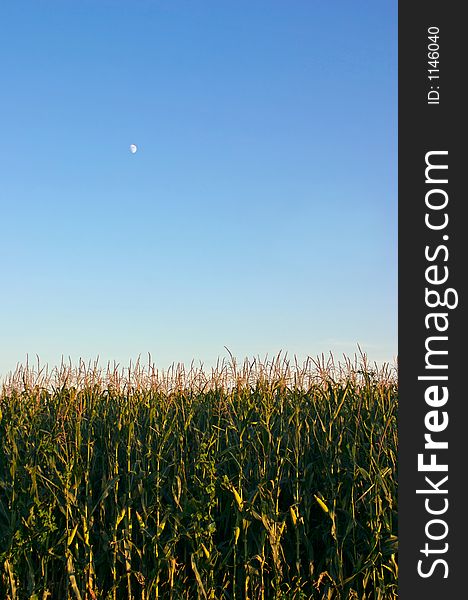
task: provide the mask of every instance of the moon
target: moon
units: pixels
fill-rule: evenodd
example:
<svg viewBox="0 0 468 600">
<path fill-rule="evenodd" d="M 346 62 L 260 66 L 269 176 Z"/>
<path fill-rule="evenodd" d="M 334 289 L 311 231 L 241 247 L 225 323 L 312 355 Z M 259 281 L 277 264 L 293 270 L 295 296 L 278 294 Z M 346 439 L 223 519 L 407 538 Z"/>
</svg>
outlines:
<svg viewBox="0 0 468 600">
<path fill-rule="evenodd" d="M 137 147 L 135 144 L 131 144 L 129 148 L 131 153 L 134 154 L 136 153 L 138 148 Z"/>
</svg>

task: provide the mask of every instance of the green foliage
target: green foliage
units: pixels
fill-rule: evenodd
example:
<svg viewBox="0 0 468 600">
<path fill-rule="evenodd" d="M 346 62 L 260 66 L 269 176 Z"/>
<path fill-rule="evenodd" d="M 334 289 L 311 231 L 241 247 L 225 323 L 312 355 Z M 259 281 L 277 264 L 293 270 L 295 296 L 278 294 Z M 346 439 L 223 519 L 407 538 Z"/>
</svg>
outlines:
<svg viewBox="0 0 468 600">
<path fill-rule="evenodd" d="M 219 600 L 393 599 L 397 597 L 396 531 L 397 527 L 396 438 L 397 385 L 387 370 L 371 371 L 365 364 L 339 371 L 331 364 L 309 363 L 300 369 L 278 362 L 268 365 L 246 363 L 239 373 L 234 363 L 207 376 L 200 372 L 161 374 L 136 370 L 128 377 L 69 369 L 59 373 L 53 382 L 24 372 L 4 384 L 0 400 L 0 597 L 10 600 L 210 599 Z"/>
</svg>

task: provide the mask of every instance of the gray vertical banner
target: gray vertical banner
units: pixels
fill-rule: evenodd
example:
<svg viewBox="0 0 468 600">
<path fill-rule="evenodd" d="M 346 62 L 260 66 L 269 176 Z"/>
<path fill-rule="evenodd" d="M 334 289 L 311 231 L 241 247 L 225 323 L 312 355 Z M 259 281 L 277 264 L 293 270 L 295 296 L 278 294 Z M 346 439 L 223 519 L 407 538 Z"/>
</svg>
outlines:
<svg viewBox="0 0 468 600">
<path fill-rule="evenodd" d="M 462 182 L 466 170 L 464 140 L 466 128 L 466 110 L 462 105 L 462 89 L 466 74 L 466 34 L 459 3 L 430 2 L 399 3 L 399 422 L 399 597 L 405 600 L 467 597 L 464 543 L 467 536 L 466 503 L 464 493 L 468 436 L 466 414 L 466 377 L 468 370 L 464 340 L 466 333 L 466 226 L 463 216 L 468 201 Z"/>
</svg>

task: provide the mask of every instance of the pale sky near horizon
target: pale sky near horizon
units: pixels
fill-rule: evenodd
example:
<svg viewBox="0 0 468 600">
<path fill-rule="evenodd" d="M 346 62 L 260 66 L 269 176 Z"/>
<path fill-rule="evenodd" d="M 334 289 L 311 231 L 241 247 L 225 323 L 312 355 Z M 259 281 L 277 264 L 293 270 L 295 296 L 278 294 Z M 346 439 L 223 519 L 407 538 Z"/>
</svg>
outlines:
<svg viewBox="0 0 468 600">
<path fill-rule="evenodd" d="M 149 352 L 159 366 L 194 360 L 210 365 L 228 349 L 237 357 L 274 355 L 280 350 L 299 357 L 328 353 L 354 355 L 358 343 L 373 361 L 393 361 L 397 353 L 397 1 L 214 0 L 98 0 L 10 0 L 0 5 L 2 70 L 0 180 L 2 290 L 0 304 L 0 377 L 29 357 L 54 366 L 64 357 L 118 361 L 123 364 Z M 128 148 L 133 142 L 139 150 L 133 155 Z"/>
</svg>

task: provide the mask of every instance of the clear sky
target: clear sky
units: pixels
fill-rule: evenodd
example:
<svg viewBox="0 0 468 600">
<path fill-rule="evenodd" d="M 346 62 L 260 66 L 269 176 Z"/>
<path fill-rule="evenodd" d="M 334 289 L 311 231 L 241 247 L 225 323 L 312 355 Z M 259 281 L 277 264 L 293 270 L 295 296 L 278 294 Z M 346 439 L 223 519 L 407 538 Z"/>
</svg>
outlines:
<svg viewBox="0 0 468 600">
<path fill-rule="evenodd" d="M 7 0 L 0 5 L 1 99 L 0 191 L 1 225 L 0 376 L 29 356 L 54 365 L 63 357 L 121 361 L 149 353 L 161 368 L 178 361 L 202 360 L 208 366 L 229 349 L 236 357 L 273 355 L 280 350 L 299 357 L 326 352 L 355 354 L 358 342 L 372 361 L 393 360 L 397 351 L 397 6 L 396 0 L 307 0 Z M 139 145 L 136 155 L 128 151 L 131 142 Z"/>
</svg>

